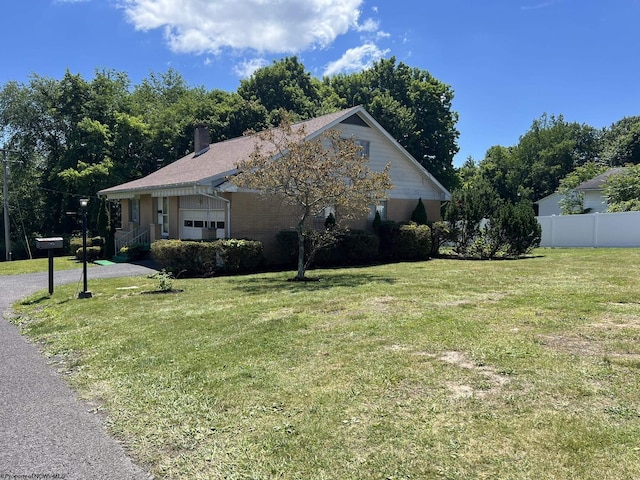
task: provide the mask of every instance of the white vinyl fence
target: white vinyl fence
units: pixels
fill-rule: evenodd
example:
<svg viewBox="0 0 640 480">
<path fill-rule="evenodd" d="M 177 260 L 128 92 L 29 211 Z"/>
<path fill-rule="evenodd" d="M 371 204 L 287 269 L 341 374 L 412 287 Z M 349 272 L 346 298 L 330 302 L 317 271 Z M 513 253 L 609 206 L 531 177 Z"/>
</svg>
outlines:
<svg viewBox="0 0 640 480">
<path fill-rule="evenodd" d="M 622 212 L 620 213 L 600 213 L 576 215 L 545 216 L 536 217 L 542 228 L 541 247 L 640 247 L 640 212 Z"/>
</svg>

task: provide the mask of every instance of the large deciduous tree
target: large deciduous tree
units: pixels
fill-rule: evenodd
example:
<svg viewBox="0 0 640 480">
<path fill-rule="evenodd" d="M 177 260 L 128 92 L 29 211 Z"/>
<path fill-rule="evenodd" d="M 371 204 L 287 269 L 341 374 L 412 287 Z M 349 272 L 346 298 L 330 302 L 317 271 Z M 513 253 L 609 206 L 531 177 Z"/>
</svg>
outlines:
<svg viewBox="0 0 640 480">
<path fill-rule="evenodd" d="M 610 176 L 604 186 L 604 194 L 607 200 L 609 212 L 640 211 L 640 164 L 636 165 L 629 165 L 622 173 Z"/>
<path fill-rule="evenodd" d="M 313 258 L 314 251 L 310 252 L 305 262 L 305 232 L 307 220 L 324 215 L 327 210 L 334 210 L 336 227 L 342 225 L 349 220 L 366 215 L 371 205 L 386 198 L 387 192 L 392 186 L 387 167 L 381 172 L 372 171 L 368 165 L 368 159 L 352 138 L 343 138 L 341 132 L 332 128 L 314 137 L 309 139 L 303 126 L 291 124 L 285 114 L 279 127 L 256 134 L 255 148 L 251 156 L 238 165 L 239 174 L 231 180 L 237 187 L 257 190 L 266 195 L 273 196 L 294 208 L 297 216 L 296 230 L 298 239 L 298 267 L 296 280 L 304 280 L 306 270 Z M 325 241 L 335 235 L 339 228 L 331 226 L 318 236 Z"/>
</svg>

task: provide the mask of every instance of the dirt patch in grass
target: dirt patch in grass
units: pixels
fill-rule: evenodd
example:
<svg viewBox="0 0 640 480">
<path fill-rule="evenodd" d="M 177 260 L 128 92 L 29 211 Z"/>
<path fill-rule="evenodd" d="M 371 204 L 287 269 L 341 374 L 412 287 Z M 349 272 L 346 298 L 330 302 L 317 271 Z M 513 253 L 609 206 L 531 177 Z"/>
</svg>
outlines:
<svg viewBox="0 0 640 480">
<path fill-rule="evenodd" d="M 594 330 L 588 334 L 578 333 L 573 333 L 550 335 L 544 335 L 540 337 L 542 344 L 551 349 L 563 353 L 579 356 L 597 356 L 624 359 L 635 361 L 640 361 L 640 354 L 636 353 L 621 352 L 609 347 L 603 339 L 598 338 L 598 329 L 602 331 L 609 330 L 616 327 L 621 328 L 630 328 L 625 325 L 606 322 L 589 325 Z"/>
<path fill-rule="evenodd" d="M 507 377 L 498 373 L 494 368 L 486 365 L 479 365 L 468 358 L 463 353 L 456 351 L 449 351 L 444 353 L 437 359 L 463 369 L 469 370 L 478 373 L 484 378 L 487 383 L 489 388 L 478 389 L 469 385 L 452 382 L 448 382 L 447 386 L 452 393 L 453 399 L 476 397 L 483 398 L 490 394 L 495 392 L 510 381 Z"/>
</svg>

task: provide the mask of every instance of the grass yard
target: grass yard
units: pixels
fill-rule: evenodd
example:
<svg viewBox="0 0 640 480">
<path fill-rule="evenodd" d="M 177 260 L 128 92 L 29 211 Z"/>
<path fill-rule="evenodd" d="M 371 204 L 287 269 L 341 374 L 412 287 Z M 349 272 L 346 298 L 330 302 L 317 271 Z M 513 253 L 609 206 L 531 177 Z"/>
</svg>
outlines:
<svg viewBox="0 0 640 480">
<path fill-rule="evenodd" d="M 48 258 L 36 258 L 38 259 L 26 260 L 19 260 L 7 262 L 0 262 L 0 275 L 12 275 L 43 272 L 48 272 Z M 62 257 L 54 257 L 54 270 L 67 270 L 81 267 L 82 263 L 77 261 L 76 259 L 68 256 Z"/>
<path fill-rule="evenodd" d="M 105 413 L 109 428 L 158 479 L 623 479 L 640 478 L 640 249 L 539 249 L 532 258 L 515 261 L 471 261 L 437 260 L 362 268 L 310 271 L 322 281 L 302 284 L 285 281 L 292 272 L 176 281 L 173 287 L 184 291 L 176 294 L 141 294 L 155 288 L 155 281 L 144 277 L 92 282 L 93 300 L 74 300 L 75 286 L 59 287 L 50 299 L 37 294 L 19 306 L 24 333 L 36 340 L 82 396 Z"/>
</svg>

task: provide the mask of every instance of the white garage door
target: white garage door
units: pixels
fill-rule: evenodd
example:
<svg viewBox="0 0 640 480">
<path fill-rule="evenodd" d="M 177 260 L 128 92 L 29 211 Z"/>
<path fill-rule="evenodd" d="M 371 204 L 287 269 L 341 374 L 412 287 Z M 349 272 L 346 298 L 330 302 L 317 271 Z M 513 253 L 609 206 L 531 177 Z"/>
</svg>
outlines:
<svg viewBox="0 0 640 480">
<path fill-rule="evenodd" d="M 209 231 L 216 231 L 216 238 L 224 238 L 225 226 L 225 214 L 224 210 L 180 210 L 180 224 L 181 226 L 180 239 L 195 239 L 211 238 Z"/>
</svg>

